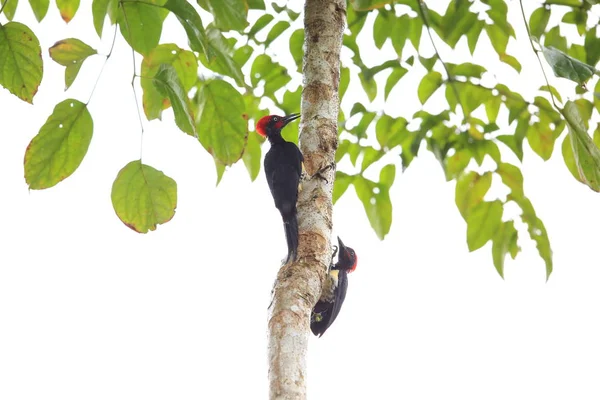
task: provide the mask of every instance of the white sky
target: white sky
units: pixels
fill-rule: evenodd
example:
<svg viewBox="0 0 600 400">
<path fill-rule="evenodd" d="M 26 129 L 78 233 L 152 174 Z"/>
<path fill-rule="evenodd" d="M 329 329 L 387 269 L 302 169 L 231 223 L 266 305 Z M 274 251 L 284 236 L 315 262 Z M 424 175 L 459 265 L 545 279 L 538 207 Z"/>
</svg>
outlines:
<svg viewBox="0 0 600 400">
<path fill-rule="evenodd" d="M 242 162 L 229 170 L 218 188 L 212 159 L 196 141 L 177 130 L 168 111 L 161 122 L 145 123 L 143 161 L 173 177 L 178 183 L 178 208 L 173 220 L 150 234 L 140 236 L 127 228 L 116 218 L 110 200 L 110 189 L 117 172 L 128 162 L 139 158 L 140 130 L 131 91 L 131 54 L 121 37 L 90 104 L 95 134 L 83 164 L 72 176 L 48 191 L 27 191 L 22 165 L 25 148 L 58 102 L 69 96 L 85 101 L 102 62 L 101 56 L 87 60 L 70 92 L 63 94 L 63 68 L 50 60 L 46 49 L 59 39 L 76 36 L 106 54 L 113 33 L 109 27 L 101 44 L 93 29 L 89 4 L 84 4 L 69 27 L 62 23 L 53 4 L 41 27 L 36 25 L 25 1 L 20 4 L 16 19 L 31 25 L 42 41 L 45 77 L 32 107 L 0 89 L 0 168 L 2 172 L 0 274 L 0 399 L 256 399 L 267 398 L 266 319 L 272 283 L 285 250 L 284 232 L 263 176 L 251 184 Z M 563 165 L 559 139 L 552 159 L 545 164 L 525 145 L 525 190 L 547 227 L 554 252 L 555 271 L 546 284 L 544 266 L 532 243 L 522 234 L 522 252 L 515 261 L 507 261 L 504 282 L 493 268 L 489 245 L 470 255 L 466 245 L 466 227 L 454 205 L 454 183 L 445 183 L 440 165 L 425 151 L 404 174 L 398 173 L 392 192 L 395 218 L 389 236 L 381 243 L 376 237 L 352 188 L 334 208 L 335 231 L 359 254 L 359 267 L 351 277 L 345 306 L 334 326 L 320 339 L 310 339 L 308 391 L 311 399 L 596 399 L 600 394 L 597 378 L 600 371 L 599 272 L 597 255 L 598 195 L 575 181 Z M 512 75 L 511 86 L 538 88 L 543 82 L 519 20 L 514 20 L 520 42 L 509 50 L 525 65 L 522 76 Z M 404 109 L 416 107 L 414 92 L 395 92 L 389 105 Z M 161 41 L 185 44 L 183 33 L 170 18 Z M 512 1 L 510 14 L 517 11 L 518 2 Z"/>
</svg>

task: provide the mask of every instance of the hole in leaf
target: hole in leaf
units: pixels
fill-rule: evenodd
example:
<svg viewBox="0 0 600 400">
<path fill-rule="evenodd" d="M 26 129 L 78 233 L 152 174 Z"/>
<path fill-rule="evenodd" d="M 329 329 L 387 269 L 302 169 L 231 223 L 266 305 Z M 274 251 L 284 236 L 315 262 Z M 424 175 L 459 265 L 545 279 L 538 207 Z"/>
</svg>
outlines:
<svg viewBox="0 0 600 400">
<path fill-rule="evenodd" d="M 172 53 L 174 55 L 178 54 L 177 53 L 177 51 L 176 50 L 172 50 L 171 54 Z"/>
<path fill-rule="evenodd" d="M 376 188 L 373 188 L 373 192 L 374 194 L 378 194 L 380 193 L 380 189 L 378 187 L 374 187 Z"/>
<path fill-rule="evenodd" d="M 61 124 L 63 123 L 59 124 L 59 128 L 63 128 L 63 124 Z"/>
<path fill-rule="evenodd" d="M 74 107 L 74 103 L 72 101 L 70 104 L 71 109 L 72 108 Z"/>
<path fill-rule="evenodd" d="M 370 200 L 370 204 L 373 205 L 377 204 L 376 203 L 376 200 L 373 196 Z"/>
</svg>

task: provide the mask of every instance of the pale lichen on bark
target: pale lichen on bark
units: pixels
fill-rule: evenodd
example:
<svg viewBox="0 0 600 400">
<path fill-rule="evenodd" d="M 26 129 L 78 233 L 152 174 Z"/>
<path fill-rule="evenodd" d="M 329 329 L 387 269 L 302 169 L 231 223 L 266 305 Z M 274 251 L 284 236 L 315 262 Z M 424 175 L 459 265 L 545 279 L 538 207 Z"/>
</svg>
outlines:
<svg viewBox="0 0 600 400">
<path fill-rule="evenodd" d="M 337 124 L 339 109 L 339 96 L 340 52 L 346 17 L 346 0 L 306 0 L 304 12 L 305 38 L 304 73 L 300 130 L 300 147 L 304 157 L 307 174 L 314 177 L 305 181 L 298 202 L 299 237 L 298 262 L 282 267 L 278 274 L 273 293 L 273 300 L 270 307 L 268 348 L 270 399 L 306 399 L 306 357 L 309 334 L 310 313 L 320 294 L 331 258 L 332 204 L 332 192 L 335 173 L 335 152 L 337 148 Z M 324 180 L 314 175 L 328 166 L 334 166 L 320 173 Z"/>
</svg>

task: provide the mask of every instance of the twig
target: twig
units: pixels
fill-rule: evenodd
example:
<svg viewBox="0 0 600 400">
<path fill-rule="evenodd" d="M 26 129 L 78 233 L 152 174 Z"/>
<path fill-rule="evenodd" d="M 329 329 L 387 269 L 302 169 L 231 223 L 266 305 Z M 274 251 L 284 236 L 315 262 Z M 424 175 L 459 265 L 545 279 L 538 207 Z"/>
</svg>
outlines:
<svg viewBox="0 0 600 400">
<path fill-rule="evenodd" d="M 557 104 L 554 95 L 550 89 L 550 84 L 544 69 L 543 64 L 539 55 L 539 50 L 536 49 L 533 42 L 530 31 L 525 14 L 523 5 L 522 0 L 519 0 L 519 2 L 523 19 L 526 29 L 529 41 L 533 51 L 537 59 L 548 88 L 550 94 L 551 100 L 555 108 L 559 111 L 561 110 Z"/>
<path fill-rule="evenodd" d="M 8 0 L 4 0 L 4 1 L 0 7 L 0 13 L 1 15 L 5 7 L 8 2 Z"/>
<path fill-rule="evenodd" d="M 117 31 L 118 24 L 115 24 L 115 28 L 112 43 L 109 51 L 106 57 L 98 75 L 94 85 L 90 93 L 90 95 L 85 105 L 89 105 L 90 102 L 97 86 L 101 76 L 107 63 L 109 59 L 112 54 L 115 44 L 116 41 Z"/>
<path fill-rule="evenodd" d="M 132 52 L 133 74 L 131 84 L 132 89 L 137 112 L 141 130 L 140 147 L 140 161 L 142 158 L 143 150 L 144 127 L 140 111 L 139 103 L 137 97 L 135 86 L 135 79 L 138 75 L 136 73 L 136 69 L 135 50 L 131 48 Z M 123 14 L 127 28 L 129 36 L 129 41 L 131 46 L 132 41 L 131 32 L 126 12 L 124 6 L 125 1 L 121 0 L 118 5 L 123 8 Z"/>
<path fill-rule="evenodd" d="M 463 121 L 465 121 L 467 117 L 465 110 L 465 108 L 462 103 L 459 94 L 458 89 L 456 88 L 454 76 L 450 73 L 449 69 L 446 64 L 441 57 L 439 52 L 436 46 L 431 33 L 431 27 L 427 18 L 425 11 L 427 7 L 424 0 L 417 0 L 419 6 L 419 10 L 421 18 L 423 22 L 427 29 L 426 29 L 431 42 L 438 59 L 439 59 L 443 66 L 448 77 L 448 81 L 455 95 L 457 102 L 460 106 L 462 110 L 463 114 Z"/>
</svg>

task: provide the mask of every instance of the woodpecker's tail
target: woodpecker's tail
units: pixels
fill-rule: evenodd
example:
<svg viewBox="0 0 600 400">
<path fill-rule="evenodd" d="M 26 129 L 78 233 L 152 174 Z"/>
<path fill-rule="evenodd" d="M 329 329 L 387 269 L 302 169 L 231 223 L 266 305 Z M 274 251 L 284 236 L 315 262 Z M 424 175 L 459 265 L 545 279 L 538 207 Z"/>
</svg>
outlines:
<svg viewBox="0 0 600 400">
<path fill-rule="evenodd" d="M 298 239 L 298 225 L 296 212 L 292 212 L 283 218 L 284 222 L 284 226 L 286 238 L 288 249 L 288 253 L 287 258 L 285 262 L 286 264 L 291 261 L 295 261 L 297 257 Z"/>
</svg>

